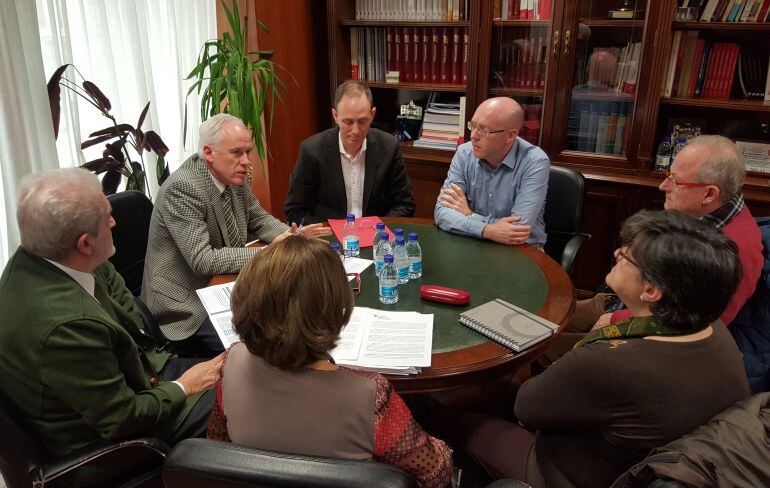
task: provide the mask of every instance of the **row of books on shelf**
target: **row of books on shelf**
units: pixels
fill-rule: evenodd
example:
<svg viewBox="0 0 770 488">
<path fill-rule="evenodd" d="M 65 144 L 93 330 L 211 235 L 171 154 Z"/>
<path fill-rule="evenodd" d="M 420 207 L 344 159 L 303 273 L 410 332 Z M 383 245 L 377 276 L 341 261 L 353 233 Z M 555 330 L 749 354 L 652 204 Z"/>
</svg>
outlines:
<svg viewBox="0 0 770 488">
<path fill-rule="evenodd" d="M 470 0 L 356 0 L 356 6 L 355 10 L 356 20 L 408 20 L 459 21 L 468 19 L 469 14 Z"/>
<path fill-rule="evenodd" d="M 469 49 L 469 37 L 466 29 L 457 27 L 351 27 L 351 78 L 366 81 L 444 84 L 463 84 L 467 82 L 467 72 Z"/>
<path fill-rule="evenodd" d="M 493 7 L 493 18 L 504 20 L 550 20 L 551 16 L 551 0 L 494 0 Z"/>
<path fill-rule="evenodd" d="M 641 54 L 642 42 L 629 42 L 624 46 L 594 47 L 587 63 L 579 63 L 580 72 L 578 82 L 590 90 L 634 94 L 638 75 L 638 70 Z"/>
<path fill-rule="evenodd" d="M 770 22 L 770 0 L 708 0 L 702 10 L 700 20 L 706 22 L 740 22 L 757 23 Z M 696 3 L 692 0 L 689 0 L 690 3 Z M 685 0 L 685 5 L 689 1 Z"/>
<path fill-rule="evenodd" d="M 420 147 L 449 150 L 455 150 L 463 140 L 465 129 L 465 113 L 466 97 L 462 96 L 457 102 L 437 101 L 437 93 L 431 93 L 424 114 L 420 137 L 412 144 L 416 147 Z"/>
<path fill-rule="evenodd" d="M 605 102 L 573 101 L 568 121 L 566 148 L 579 151 L 620 156 L 625 156 L 630 131 L 626 130 L 632 113 L 632 104 L 625 102 Z"/>
<path fill-rule="evenodd" d="M 663 95 L 669 97 L 720 99 L 741 98 L 770 100 L 770 58 L 766 50 L 747 47 L 731 42 L 715 42 L 702 38 L 698 31 L 676 31 L 674 34 L 670 60 Z"/>
<path fill-rule="evenodd" d="M 492 71 L 492 84 L 501 86 L 517 88 L 543 89 L 545 85 L 546 64 L 548 56 L 548 35 L 533 36 L 529 38 L 512 38 L 512 32 L 501 38 L 496 57 L 497 65 Z"/>
</svg>

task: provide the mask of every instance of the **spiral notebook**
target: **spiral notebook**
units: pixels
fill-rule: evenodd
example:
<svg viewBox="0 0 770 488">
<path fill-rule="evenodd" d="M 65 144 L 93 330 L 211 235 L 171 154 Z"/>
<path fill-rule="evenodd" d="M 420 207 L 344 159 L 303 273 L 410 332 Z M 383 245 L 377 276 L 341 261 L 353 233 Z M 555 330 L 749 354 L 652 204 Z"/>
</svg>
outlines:
<svg viewBox="0 0 770 488">
<path fill-rule="evenodd" d="M 525 349 L 549 337 L 558 329 L 557 325 L 538 316 L 500 299 L 496 299 L 460 314 L 459 322 L 475 330 L 489 338 L 517 352 Z"/>
</svg>

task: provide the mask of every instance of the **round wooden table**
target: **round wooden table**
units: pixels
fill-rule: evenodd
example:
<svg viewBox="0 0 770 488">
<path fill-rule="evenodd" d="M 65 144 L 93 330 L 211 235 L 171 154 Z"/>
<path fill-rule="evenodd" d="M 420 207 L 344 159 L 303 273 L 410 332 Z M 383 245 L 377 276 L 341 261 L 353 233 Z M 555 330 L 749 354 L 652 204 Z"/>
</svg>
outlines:
<svg viewBox="0 0 770 488">
<path fill-rule="evenodd" d="M 389 379 L 400 393 L 424 393 L 450 390 L 479 383 L 505 375 L 528 363 L 544 350 L 550 339 L 517 354 L 457 322 L 460 312 L 498 298 L 508 301 L 559 325 L 561 332 L 572 315 L 575 305 L 575 292 L 573 284 L 564 270 L 542 251 L 533 247 L 511 247 L 492 242 L 444 232 L 436 227 L 432 219 L 404 218 L 384 218 L 390 229 L 403 228 L 406 233 L 417 232 L 423 252 L 423 277 L 399 286 L 399 303 L 392 305 L 384 305 L 378 301 L 378 282 L 372 265 L 362 275 L 361 293 L 356 299 L 357 305 L 390 310 L 407 310 L 434 314 L 433 350 L 431 367 L 422 369 L 420 374 L 408 376 L 388 375 Z M 471 293 L 471 301 L 469 305 L 459 307 L 420 300 L 419 287 L 423 284 L 433 284 L 466 290 Z M 234 280 L 234 275 L 223 275 L 212 278 L 212 284 Z M 372 259 L 372 248 L 366 248 L 361 251 L 361 258 Z"/>
</svg>

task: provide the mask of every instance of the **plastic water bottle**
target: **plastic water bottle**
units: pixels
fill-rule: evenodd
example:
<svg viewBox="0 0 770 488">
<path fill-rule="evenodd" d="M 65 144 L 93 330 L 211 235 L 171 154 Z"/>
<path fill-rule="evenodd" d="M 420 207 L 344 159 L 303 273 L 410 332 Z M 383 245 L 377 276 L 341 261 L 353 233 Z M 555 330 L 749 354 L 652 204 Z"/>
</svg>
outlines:
<svg viewBox="0 0 770 488">
<path fill-rule="evenodd" d="M 409 279 L 416 279 L 421 277 L 422 271 L 422 254 L 421 247 L 418 241 L 418 234 L 413 232 L 408 234 L 408 241 L 406 244 L 406 249 L 409 260 Z"/>
<path fill-rule="evenodd" d="M 399 237 L 404 237 L 404 230 L 400 228 L 396 228 L 395 230 L 394 228 L 394 236 L 391 242 L 391 246 L 395 246 L 396 240 Z"/>
<path fill-rule="evenodd" d="M 404 239 L 401 235 L 395 239 L 395 245 L 393 248 L 394 264 L 397 272 L 398 284 L 404 284 L 409 282 L 409 258 L 406 249 Z"/>
<path fill-rule="evenodd" d="M 392 248 L 388 240 L 387 232 L 383 230 L 378 234 L 379 241 L 377 245 L 374 249 L 375 272 L 377 276 L 380 276 L 384 263 L 384 254 L 392 254 Z"/>
<path fill-rule="evenodd" d="M 384 263 L 379 280 L 379 300 L 385 304 L 395 304 L 398 300 L 398 293 L 397 289 L 398 283 L 396 270 L 394 266 L 394 258 L 393 254 L 388 253 L 383 256 Z"/>
<path fill-rule="evenodd" d="M 686 138 L 678 138 L 676 143 L 673 148 L 672 152 L 671 161 L 672 166 L 678 153 L 685 147 L 686 143 Z"/>
<path fill-rule="evenodd" d="M 346 219 L 347 221 L 342 228 L 342 232 L 344 247 L 344 253 L 345 257 L 358 257 L 360 252 L 359 243 L 360 243 L 359 236 L 359 231 L 355 216 L 354 214 L 348 214 Z"/>
<path fill-rule="evenodd" d="M 380 232 L 384 231 L 385 229 L 385 223 L 383 222 L 378 222 L 376 223 L 376 227 L 375 234 L 373 240 L 373 250 L 375 253 L 380 239 Z"/>
<path fill-rule="evenodd" d="M 342 252 L 340 244 L 336 242 L 331 242 L 330 245 L 331 249 L 337 253 L 342 261 L 344 262 L 344 253 Z"/>
<path fill-rule="evenodd" d="M 671 144 L 671 140 L 670 136 L 665 136 L 658 148 L 655 161 L 654 168 L 657 171 L 668 172 L 671 162 L 673 149 Z"/>
</svg>

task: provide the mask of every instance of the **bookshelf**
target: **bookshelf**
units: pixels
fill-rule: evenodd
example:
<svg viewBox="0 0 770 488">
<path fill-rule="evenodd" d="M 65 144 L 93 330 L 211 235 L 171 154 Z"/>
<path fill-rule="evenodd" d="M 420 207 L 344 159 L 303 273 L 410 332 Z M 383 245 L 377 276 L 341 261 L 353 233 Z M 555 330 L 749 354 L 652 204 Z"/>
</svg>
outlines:
<svg viewBox="0 0 770 488">
<path fill-rule="evenodd" d="M 467 29 L 470 43 L 465 84 L 372 83 L 378 122 L 392 121 L 398 105 L 436 90 L 466 96 L 466 118 L 470 118 L 480 102 L 491 96 L 508 96 L 529 107 L 530 138 L 547 152 L 553 164 L 567 166 L 582 172 L 588 181 L 582 229 L 594 237 L 580 250 L 573 277 L 577 288 L 591 292 L 601 283 L 612 264 L 612 254 L 621 225 L 626 218 L 642 208 L 661 209 L 664 197 L 657 188 L 664 176 L 652 169 L 656 148 L 672 120 L 706 120 L 705 131 L 723 130 L 733 122 L 739 127 L 752 122 L 758 127 L 752 140 L 769 142 L 770 120 L 770 102 L 730 98 L 725 100 L 663 95 L 674 33 L 695 30 L 712 41 L 751 44 L 762 48 L 770 57 L 770 23 L 687 22 L 675 21 L 679 0 L 637 0 L 630 3 L 637 14 L 635 19 L 610 19 L 607 12 L 623 5 L 621 0 L 545 0 L 551 7 L 543 18 L 521 19 L 502 14 L 496 7 L 512 3 L 489 0 L 466 0 L 468 15 L 462 21 L 355 20 L 355 0 L 326 0 L 331 89 L 350 76 L 350 28 L 427 27 Z M 401 150 L 411 178 L 419 217 L 431 217 L 436 198 L 454 152 L 414 147 L 404 142 Z M 743 191 L 754 216 L 770 215 L 770 174 L 750 173 Z M 617 150 L 618 120 L 624 115 L 623 136 Z M 601 117 L 604 134 L 596 141 Z M 595 131 L 587 137 L 586 127 L 595 125 Z M 614 123 L 615 139 L 608 138 Z"/>
</svg>

